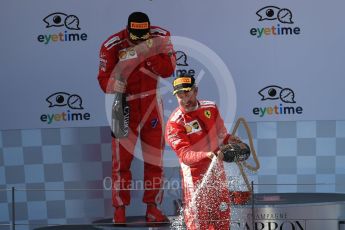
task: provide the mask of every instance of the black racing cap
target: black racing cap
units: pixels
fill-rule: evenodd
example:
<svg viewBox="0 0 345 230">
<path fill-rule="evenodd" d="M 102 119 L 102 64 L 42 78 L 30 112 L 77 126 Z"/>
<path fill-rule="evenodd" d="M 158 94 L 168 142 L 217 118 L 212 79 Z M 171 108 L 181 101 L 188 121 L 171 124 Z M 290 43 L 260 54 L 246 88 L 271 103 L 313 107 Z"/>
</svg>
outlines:
<svg viewBox="0 0 345 230">
<path fill-rule="evenodd" d="M 149 18 L 145 13 L 141 12 L 134 12 L 128 16 L 128 23 L 127 28 L 130 34 L 131 36 L 131 34 L 138 38 L 138 39 L 142 39 L 148 37 L 150 30 L 150 22 Z"/>
<path fill-rule="evenodd" d="M 193 76 L 187 75 L 180 75 L 182 76 L 178 76 L 173 82 L 173 87 L 174 91 L 173 92 L 174 96 L 177 92 L 182 91 L 191 91 L 195 85 L 195 79 Z"/>
</svg>

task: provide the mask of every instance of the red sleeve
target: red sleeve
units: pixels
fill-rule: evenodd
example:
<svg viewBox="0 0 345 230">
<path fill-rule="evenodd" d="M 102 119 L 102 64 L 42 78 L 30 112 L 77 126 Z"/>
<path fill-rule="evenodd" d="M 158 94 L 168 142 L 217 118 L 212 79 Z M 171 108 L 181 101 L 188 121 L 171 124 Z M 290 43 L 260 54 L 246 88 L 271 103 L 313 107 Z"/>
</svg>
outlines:
<svg viewBox="0 0 345 230">
<path fill-rule="evenodd" d="M 184 126 L 168 121 L 166 128 L 165 137 L 167 142 L 170 146 L 176 153 L 180 160 L 185 164 L 191 166 L 196 164 L 203 160 L 208 159 L 207 154 L 207 152 L 199 151 L 193 151 L 192 148 L 189 138 L 184 127 Z"/>
<path fill-rule="evenodd" d="M 152 72 L 165 78 L 171 76 L 174 72 L 176 65 L 176 59 L 175 52 L 172 45 L 169 32 L 166 32 L 168 33 L 164 36 L 155 37 L 153 41 L 158 41 L 159 44 L 157 45 L 155 53 L 159 53 L 151 57 L 146 60 L 146 68 L 150 70 Z M 154 63 L 151 66 L 150 63 Z"/>
<path fill-rule="evenodd" d="M 116 48 L 114 45 L 114 43 L 119 41 L 119 38 L 116 36 L 112 36 L 103 43 L 100 50 L 99 55 L 100 64 L 99 62 L 98 80 L 99 84 L 102 90 L 106 93 L 114 93 L 114 81 L 115 81 L 111 74 L 114 68 L 118 61 L 117 53 Z"/>
</svg>

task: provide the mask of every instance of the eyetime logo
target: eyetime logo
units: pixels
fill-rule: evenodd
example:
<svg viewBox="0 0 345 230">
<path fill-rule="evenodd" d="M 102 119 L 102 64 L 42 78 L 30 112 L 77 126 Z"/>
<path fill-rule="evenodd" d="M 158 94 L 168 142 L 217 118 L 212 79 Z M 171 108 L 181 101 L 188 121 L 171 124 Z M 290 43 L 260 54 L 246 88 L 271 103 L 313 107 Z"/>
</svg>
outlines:
<svg viewBox="0 0 345 230">
<path fill-rule="evenodd" d="M 254 107 L 252 111 L 254 115 L 261 117 L 268 116 L 266 115 L 276 116 L 291 115 L 302 114 L 304 109 L 300 106 L 295 106 L 296 103 L 295 98 L 295 94 L 293 90 L 289 88 L 285 88 L 275 85 L 270 85 L 261 89 L 258 93 L 261 97 L 261 101 L 271 100 L 272 101 L 280 101 L 279 104 L 275 104 L 271 106 L 263 107 Z"/>
<path fill-rule="evenodd" d="M 47 97 L 45 101 L 49 104 L 48 106 L 49 108 L 58 107 L 63 107 L 68 109 L 66 110 L 49 113 L 42 114 L 40 117 L 40 121 L 48 124 L 52 124 L 54 122 L 70 122 L 88 120 L 92 119 L 90 113 L 84 113 L 82 110 L 84 109 L 82 105 L 82 99 L 79 95 L 75 94 L 71 94 L 64 92 L 56 92 Z M 77 112 L 74 110 L 78 110 Z"/>
<path fill-rule="evenodd" d="M 70 42 L 87 41 L 87 33 L 79 33 L 74 31 L 81 31 L 79 26 L 80 22 L 78 17 L 74 15 L 69 15 L 60 12 L 56 12 L 51 14 L 43 18 L 43 22 L 47 25 L 45 27 L 49 29 L 52 27 L 61 27 L 65 30 L 52 33 L 46 34 L 41 34 L 37 36 L 37 40 L 41 43 L 46 44 L 61 42 Z"/>
<path fill-rule="evenodd" d="M 286 8 L 280 8 L 276 6 L 267 6 L 258 10 L 256 13 L 259 22 L 266 21 L 273 21 L 272 25 L 264 27 L 254 27 L 250 29 L 250 34 L 258 38 L 277 36 L 300 35 L 301 31 L 300 27 L 294 27 L 293 25 L 294 23 L 292 19 L 293 16 L 291 10 Z"/>
</svg>

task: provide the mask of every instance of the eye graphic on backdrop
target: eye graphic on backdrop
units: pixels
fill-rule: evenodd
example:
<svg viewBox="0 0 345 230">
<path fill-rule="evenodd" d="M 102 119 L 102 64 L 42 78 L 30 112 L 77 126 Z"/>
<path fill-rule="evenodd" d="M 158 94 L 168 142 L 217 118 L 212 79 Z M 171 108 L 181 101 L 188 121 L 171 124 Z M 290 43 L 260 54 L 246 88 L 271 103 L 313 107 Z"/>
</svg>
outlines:
<svg viewBox="0 0 345 230">
<path fill-rule="evenodd" d="M 279 99 L 284 102 L 287 103 L 296 103 L 296 101 L 294 99 L 295 95 L 293 90 L 289 88 L 283 88 L 279 86 L 275 85 L 271 85 L 262 89 L 257 93 L 262 96 L 262 101 L 267 100 L 274 100 Z"/>
<path fill-rule="evenodd" d="M 53 13 L 45 17 L 43 20 L 47 25 L 46 28 L 53 27 L 60 27 L 65 25 L 65 20 L 67 16 L 67 14 L 56 12 L 57 13 Z"/>
<path fill-rule="evenodd" d="M 261 101 L 262 100 L 274 100 L 279 99 L 280 92 L 282 89 L 283 88 L 275 85 L 271 85 L 262 89 L 258 92 L 262 97 Z"/>
<path fill-rule="evenodd" d="M 266 20 L 273 20 L 277 19 L 280 8 L 275 6 L 267 6 L 258 10 L 256 13 L 260 18 L 259 21 Z"/>
<path fill-rule="evenodd" d="M 258 10 L 256 13 L 260 18 L 259 17 L 259 21 L 268 20 L 275 20 L 277 19 L 282 23 L 292 24 L 293 23 L 292 18 L 292 13 L 289 9 L 285 8 L 280 9 L 279 7 L 273 6 L 267 6 Z"/>
<path fill-rule="evenodd" d="M 67 101 L 70 94 L 63 92 L 59 92 L 55 93 L 46 98 L 46 100 L 49 104 L 49 107 L 62 106 L 66 106 L 68 102 Z"/>
<path fill-rule="evenodd" d="M 64 13 L 58 12 L 47 15 L 43 20 L 47 25 L 46 24 L 46 28 L 53 27 L 60 27 L 65 26 L 67 29 L 72 30 L 80 30 L 79 25 L 79 19 L 77 16 L 73 15 L 68 15 Z"/>
<path fill-rule="evenodd" d="M 80 96 L 75 94 L 71 94 L 64 92 L 57 92 L 47 97 L 46 100 L 49 103 L 49 107 L 53 107 L 57 106 L 60 107 L 67 106 L 72 109 L 83 109 L 82 104 L 82 100 Z"/>
</svg>

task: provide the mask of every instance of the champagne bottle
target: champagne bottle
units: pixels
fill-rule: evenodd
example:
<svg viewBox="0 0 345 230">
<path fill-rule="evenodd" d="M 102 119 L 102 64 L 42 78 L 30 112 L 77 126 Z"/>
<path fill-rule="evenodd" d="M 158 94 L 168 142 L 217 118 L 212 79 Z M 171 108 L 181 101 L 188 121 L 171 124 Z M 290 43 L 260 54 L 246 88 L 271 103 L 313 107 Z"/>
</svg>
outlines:
<svg viewBox="0 0 345 230">
<path fill-rule="evenodd" d="M 246 143 L 242 142 L 241 143 L 237 143 L 227 144 L 223 150 L 223 161 L 228 162 L 239 162 L 244 161 L 248 159 L 250 155 L 250 148 Z"/>
<path fill-rule="evenodd" d="M 123 138 L 128 136 L 129 132 L 129 126 L 130 108 L 128 103 L 126 99 L 126 94 L 117 92 L 115 95 L 114 101 L 112 107 L 112 119 L 111 126 L 112 136 L 115 138 Z"/>
</svg>

